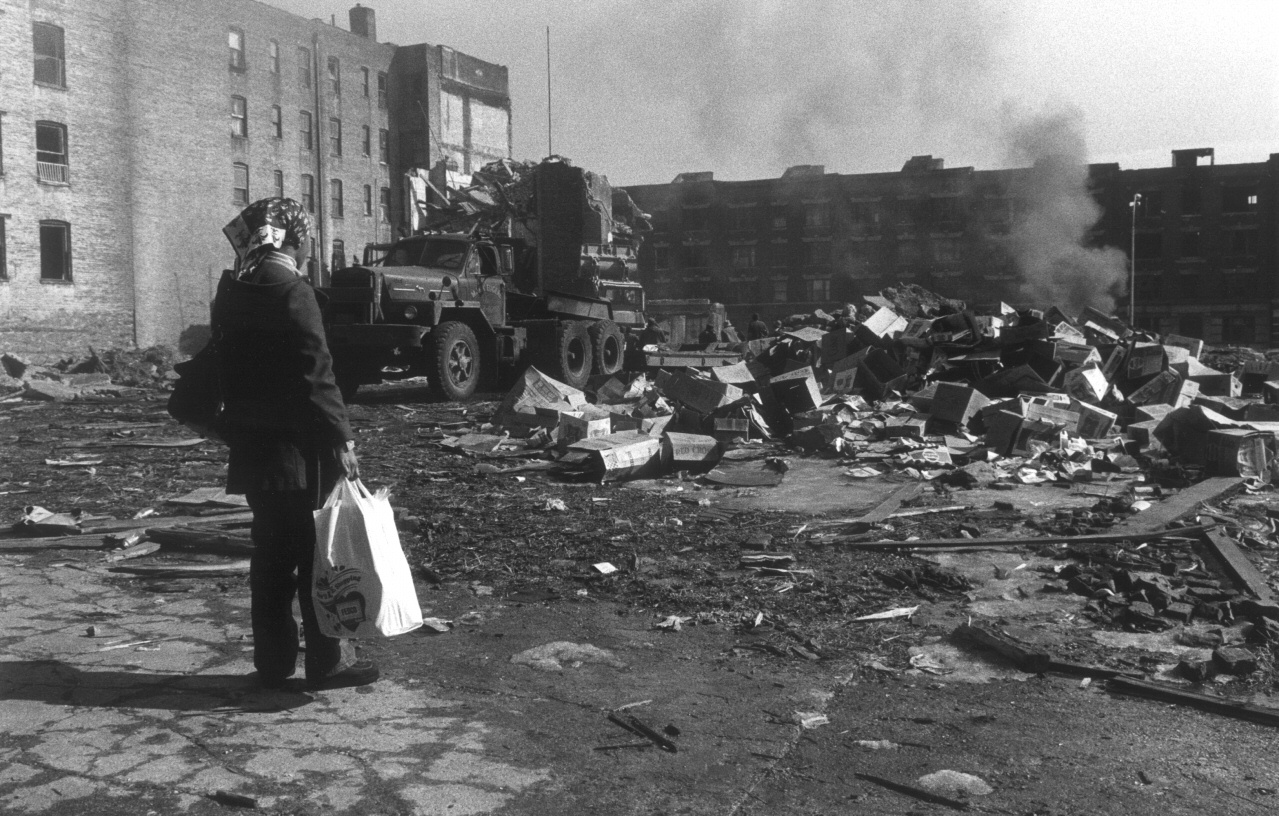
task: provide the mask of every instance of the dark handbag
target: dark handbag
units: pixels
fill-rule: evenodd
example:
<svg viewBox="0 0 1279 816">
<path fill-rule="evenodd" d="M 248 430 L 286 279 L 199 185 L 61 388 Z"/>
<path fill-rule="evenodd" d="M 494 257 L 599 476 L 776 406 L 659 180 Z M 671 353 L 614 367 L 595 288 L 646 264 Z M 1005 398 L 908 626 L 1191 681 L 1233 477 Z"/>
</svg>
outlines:
<svg viewBox="0 0 1279 816">
<path fill-rule="evenodd" d="M 222 390 L 219 377 L 217 352 L 215 344 L 211 341 L 190 360 L 174 365 L 174 370 L 180 377 L 175 383 L 167 407 L 168 413 L 177 421 L 204 435 L 216 437 L 223 401 Z"/>
</svg>

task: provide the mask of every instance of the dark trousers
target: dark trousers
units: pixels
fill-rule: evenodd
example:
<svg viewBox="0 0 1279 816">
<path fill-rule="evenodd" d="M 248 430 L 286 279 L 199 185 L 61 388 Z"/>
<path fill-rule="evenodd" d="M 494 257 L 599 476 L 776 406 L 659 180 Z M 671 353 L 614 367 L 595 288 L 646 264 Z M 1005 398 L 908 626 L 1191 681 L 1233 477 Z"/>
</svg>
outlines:
<svg viewBox="0 0 1279 816">
<path fill-rule="evenodd" d="M 272 681 L 287 678 L 295 672 L 299 648 L 297 624 L 292 609 L 295 595 L 299 603 L 306 643 L 305 674 L 309 680 L 321 679 L 351 662 L 345 640 L 324 636 L 319 628 L 311 594 L 314 551 L 316 544 L 313 511 L 317 507 L 315 490 L 288 490 L 284 491 L 249 491 L 246 497 L 254 515 L 251 531 L 254 548 L 250 566 L 251 618 L 254 641 L 254 664 L 261 678 Z"/>
</svg>

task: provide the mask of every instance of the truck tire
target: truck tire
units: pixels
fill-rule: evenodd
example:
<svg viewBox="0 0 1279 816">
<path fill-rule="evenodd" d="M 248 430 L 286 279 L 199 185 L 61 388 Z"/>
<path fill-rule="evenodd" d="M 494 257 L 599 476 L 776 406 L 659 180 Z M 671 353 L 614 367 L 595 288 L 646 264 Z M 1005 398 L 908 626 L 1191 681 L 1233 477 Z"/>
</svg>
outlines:
<svg viewBox="0 0 1279 816">
<path fill-rule="evenodd" d="M 594 355 L 594 370 L 597 375 L 612 375 L 622 370 L 625 346 L 623 335 L 619 326 L 611 320 L 603 320 L 590 325 L 589 329 Z"/>
<path fill-rule="evenodd" d="M 438 325 L 434 331 L 435 359 L 431 378 L 434 384 L 449 400 L 460 401 L 471 397 L 476 390 L 481 374 L 480 352 L 476 337 L 472 329 L 462 322 L 447 321 Z"/>
<path fill-rule="evenodd" d="M 594 355 L 588 323 L 571 320 L 560 322 L 557 327 L 555 337 L 553 368 L 561 381 L 575 388 L 584 388 L 592 372 Z"/>
</svg>

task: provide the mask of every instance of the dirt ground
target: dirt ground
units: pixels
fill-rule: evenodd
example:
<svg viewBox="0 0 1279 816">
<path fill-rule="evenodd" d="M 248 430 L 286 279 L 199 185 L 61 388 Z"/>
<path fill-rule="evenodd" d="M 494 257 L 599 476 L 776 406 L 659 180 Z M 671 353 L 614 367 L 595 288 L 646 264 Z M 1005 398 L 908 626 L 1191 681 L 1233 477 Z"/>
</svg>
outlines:
<svg viewBox="0 0 1279 816">
<path fill-rule="evenodd" d="M 1020 673 L 1001 658 L 956 641 L 951 632 L 969 620 L 1000 628 L 1063 659 L 1193 687 L 1172 672 L 1181 655 L 1203 653 L 1207 635 L 1248 638 L 1250 633 L 1201 621 L 1156 633 L 1100 623 L 1083 613 L 1087 598 L 1065 590 L 1053 571 L 1070 560 L 1052 547 L 980 549 L 981 540 L 1053 529 L 1087 533 L 1097 497 L 1043 485 L 1004 492 L 928 486 L 902 510 L 961 509 L 891 518 L 873 537 L 973 538 L 973 549 L 940 553 L 857 550 L 841 525 L 881 502 L 905 481 L 858 482 L 840 475 L 840 463 L 775 449 L 792 467 L 778 488 L 717 488 L 690 474 L 613 485 L 550 475 L 535 455 L 495 458 L 447 450 L 440 441 L 478 426 L 498 400 L 460 405 L 434 401 L 420 385 L 409 383 L 361 391 L 351 408 L 365 484 L 389 488 L 425 614 L 452 622 L 445 633 L 421 632 L 365 646 L 390 678 L 456 699 L 507 737 L 495 751 L 549 770 L 500 806 L 459 812 L 693 814 L 932 813 L 950 810 L 856 776 L 863 773 L 915 786 L 925 774 L 950 770 L 979 777 L 989 792 L 945 794 L 978 813 L 1269 813 L 1279 806 L 1279 768 L 1268 756 L 1274 729 L 1210 713 L 1109 693 L 1103 680 Z M 164 413 L 164 392 L 141 389 L 118 397 L 67 403 L 0 402 L 0 524 L 16 523 L 26 505 L 124 520 L 151 510 L 156 518 L 193 512 L 164 500 L 222 483 L 225 451 L 216 444 L 147 448 L 136 443 L 190 437 Z M 589 643 L 618 654 L 627 667 L 590 666 L 554 674 L 513 667 L 505 657 L 550 640 Z M 182 591 L 214 604 L 248 597 L 246 577 L 153 580 L 120 574 L 107 579 L 140 599 Z M 1274 705 L 1271 652 L 1253 639 L 1262 666 L 1248 677 L 1219 677 L 1199 689 L 1265 705 Z M 670 730 L 681 751 L 608 746 L 638 741 L 600 713 L 632 702 L 639 717 Z M 22 566 L 53 572 L 97 549 L 97 541 L 22 549 Z M 223 563 L 224 557 L 161 552 L 130 564 Z M 742 568 L 743 555 L 792 555 L 771 573 Z M 859 616 L 916 605 L 914 616 L 858 623 Z M 364 801 L 363 805 L 323 812 L 398 812 L 392 801 Z M 1274 550 L 1249 553 L 1264 573 L 1273 572 Z M 11 661 L 21 637 L 13 630 L 2 638 Z M 228 509 L 205 508 L 210 524 Z M 605 576 L 594 565 L 608 562 L 618 570 Z M 656 625 L 678 616 L 679 631 Z M 0 796 L 17 788 L 0 777 Z M 1268 504 L 1271 493 L 1246 498 Z"/>
</svg>

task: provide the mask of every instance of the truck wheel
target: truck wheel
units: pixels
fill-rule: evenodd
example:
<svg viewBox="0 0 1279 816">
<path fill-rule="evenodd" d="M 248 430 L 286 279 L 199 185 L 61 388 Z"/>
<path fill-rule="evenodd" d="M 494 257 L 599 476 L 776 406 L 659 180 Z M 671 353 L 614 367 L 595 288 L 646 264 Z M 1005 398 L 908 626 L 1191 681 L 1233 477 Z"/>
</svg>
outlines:
<svg viewBox="0 0 1279 816">
<path fill-rule="evenodd" d="M 594 355 L 594 370 L 596 374 L 611 375 L 623 369 L 624 341 L 620 327 L 610 319 L 590 324 L 589 329 Z"/>
<path fill-rule="evenodd" d="M 594 357 L 591 338 L 587 323 L 569 320 L 559 323 L 556 333 L 555 354 L 555 368 L 562 382 L 576 388 L 584 388 L 592 371 Z"/>
<path fill-rule="evenodd" d="M 474 394 L 478 384 L 481 366 L 478 342 L 472 329 L 464 323 L 453 321 L 445 321 L 435 328 L 435 363 L 432 380 L 448 399 L 456 401 L 465 400 Z"/>
</svg>

